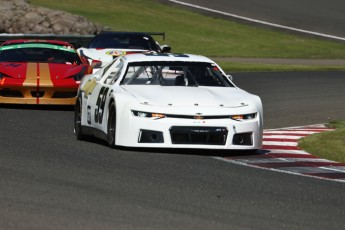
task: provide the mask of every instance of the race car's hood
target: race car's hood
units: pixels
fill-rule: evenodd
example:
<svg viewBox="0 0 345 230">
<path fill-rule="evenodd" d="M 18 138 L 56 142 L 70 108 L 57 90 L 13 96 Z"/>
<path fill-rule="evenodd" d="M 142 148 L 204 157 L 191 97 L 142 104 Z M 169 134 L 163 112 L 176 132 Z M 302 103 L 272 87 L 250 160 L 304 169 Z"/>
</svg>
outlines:
<svg viewBox="0 0 345 230">
<path fill-rule="evenodd" d="M 123 86 L 123 88 L 137 99 L 139 103 L 158 106 L 188 106 L 211 107 L 226 107 L 230 108 L 246 106 L 250 103 L 249 94 L 244 91 L 234 87 L 178 87 L 170 86 L 172 87 L 152 86 L 128 86 Z"/>
<path fill-rule="evenodd" d="M 22 80 L 26 80 L 35 79 L 39 78 L 54 81 L 58 81 L 67 79 L 81 72 L 84 65 L 75 65 L 67 63 L 66 64 L 48 63 L 35 63 L 13 62 L 2 62 L 0 65 L 0 72 L 5 75 L 13 79 Z"/>
</svg>

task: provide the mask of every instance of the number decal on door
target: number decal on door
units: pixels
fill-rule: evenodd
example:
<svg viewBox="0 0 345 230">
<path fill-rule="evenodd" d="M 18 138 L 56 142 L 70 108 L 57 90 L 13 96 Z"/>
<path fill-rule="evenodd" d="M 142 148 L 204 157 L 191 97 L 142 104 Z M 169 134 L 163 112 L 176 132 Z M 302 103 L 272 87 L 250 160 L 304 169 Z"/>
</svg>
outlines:
<svg viewBox="0 0 345 230">
<path fill-rule="evenodd" d="M 94 118 L 96 123 L 102 124 L 103 117 L 107 94 L 110 88 L 102 87 L 98 96 L 98 98 L 96 104 L 95 114 Z"/>
</svg>

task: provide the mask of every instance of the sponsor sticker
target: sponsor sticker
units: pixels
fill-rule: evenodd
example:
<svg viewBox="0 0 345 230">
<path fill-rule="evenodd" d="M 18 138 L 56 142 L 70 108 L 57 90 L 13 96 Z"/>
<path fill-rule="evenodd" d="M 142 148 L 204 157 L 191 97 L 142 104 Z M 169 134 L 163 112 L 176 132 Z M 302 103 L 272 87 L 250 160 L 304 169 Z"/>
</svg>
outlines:
<svg viewBox="0 0 345 230">
<path fill-rule="evenodd" d="M 124 55 L 127 53 L 125 51 L 111 50 L 109 51 L 107 51 L 106 54 L 112 56 L 119 56 Z"/>
<path fill-rule="evenodd" d="M 83 92 L 84 90 L 84 97 L 86 98 L 90 95 L 91 95 L 93 91 L 97 84 L 96 79 L 90 79 L 90 81 L 89 79 L 81 89 Z"/>
</svg>

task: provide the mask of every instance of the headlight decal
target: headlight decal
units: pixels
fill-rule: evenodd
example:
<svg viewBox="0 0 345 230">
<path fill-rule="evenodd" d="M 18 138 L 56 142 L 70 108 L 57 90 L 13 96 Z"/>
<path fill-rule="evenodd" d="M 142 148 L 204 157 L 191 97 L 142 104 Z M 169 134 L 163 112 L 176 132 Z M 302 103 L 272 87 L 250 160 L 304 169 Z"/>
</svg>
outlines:
<svg viewBox="0 0 345 230">
<path fill-rule="evenodd" d="M 154 118 L 158 119 L 165 118 L 166 116 L 165 114 L 157 113 L 144 112 L 140 111 L 132 111 L 132 114 L 137 117 L 146 118 Z"/>
<path fill-rule="evenodd" d="M 231 115 L 230 117 L 231 119 L 239 121 L 248 120 L 255 119 L 256 117 L 256 113 L 252 113 L 250 114 Z"/>
</svg>

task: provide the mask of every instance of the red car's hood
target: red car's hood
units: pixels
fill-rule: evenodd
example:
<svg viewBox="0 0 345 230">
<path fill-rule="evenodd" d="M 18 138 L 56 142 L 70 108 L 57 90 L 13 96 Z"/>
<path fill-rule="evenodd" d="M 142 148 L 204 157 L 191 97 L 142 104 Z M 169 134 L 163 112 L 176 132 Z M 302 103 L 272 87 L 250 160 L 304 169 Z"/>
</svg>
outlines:
<svg viewBox="0 0 345 230">
<path fill-rule="evenodd" d="M 74 76 L 81 72 L 84 67 L 87 68 L 88 66 L 84 64 L 82 65 L 65 64 L 49 63 L 34 63 L 12 62 L 2 62 L 0 65 L 0 73 L 4 75 L 1 81 L 1 86 L 24 86 L 31 87 L 29 86 L 46 87 L 58 87 L 77 88 L 79 84 L 79 80 L 74 79 Z"/>
<path fill-rule="evenodd" d="M 16 79 L 35 79 L 38 77 L 46 79 L 49 78 L 53 81 L 65 79 L 74 75 L 78 74 L 82 69 L 83 65 L 64 64 L 50 63 L 34 63 L 12 62 L 2 62 L 0 65 L 0 72 L 3 74 Z"/>
</svg>

